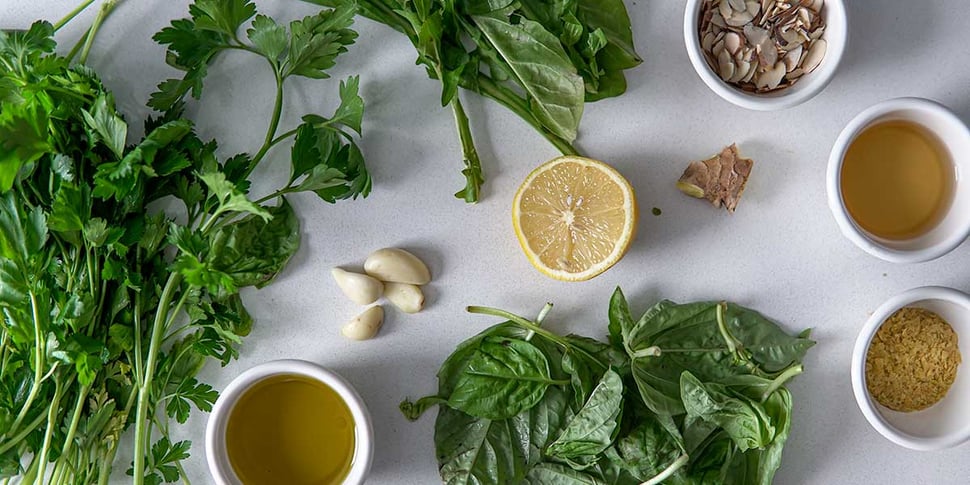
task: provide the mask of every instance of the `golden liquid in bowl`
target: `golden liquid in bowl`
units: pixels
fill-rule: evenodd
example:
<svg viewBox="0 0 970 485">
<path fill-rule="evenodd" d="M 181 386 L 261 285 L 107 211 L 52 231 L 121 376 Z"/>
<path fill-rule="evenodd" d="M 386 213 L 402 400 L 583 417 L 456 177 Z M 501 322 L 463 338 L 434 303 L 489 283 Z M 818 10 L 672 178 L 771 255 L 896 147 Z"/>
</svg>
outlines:
<svg viewBox="0 0 970 485">
<path fill-rule="evenodd" d="M 242 394 L 235 404 L 227 420 L 226 445 L 230 464 L 244 485 L 338 485 L 347 477 L 353 461 L 355 446 L 355 424 L 350 409 L 336 391 L 319 381 L 300 375 L 284 374 L 269 377 L 258 382 Z"/>
<path fill-rule="evenodd" d="M 875 236 L 889 240 L 905 240 L 918 237 L 932 230 L 945 216 L 952 202 L 955 170 L 947 150 L 935 135 L 919 124 L 902 119 L 878 123 L 863 130 L 851 143 L 844 156 L 841 171 L 841 191 L 844 203 L 851 217 L 862 229 Z"/>
</svg>

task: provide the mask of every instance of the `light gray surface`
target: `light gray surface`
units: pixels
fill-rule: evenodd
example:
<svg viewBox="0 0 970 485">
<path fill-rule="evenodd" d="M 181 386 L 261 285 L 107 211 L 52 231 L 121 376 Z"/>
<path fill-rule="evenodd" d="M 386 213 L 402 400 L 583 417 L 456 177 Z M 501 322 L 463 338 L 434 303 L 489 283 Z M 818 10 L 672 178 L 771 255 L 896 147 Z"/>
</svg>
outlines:
<svg viewBox="0 0 970 485">
<path fill-rule="evenodd" d="M 776 484 L 888 483 L 966 483 L 970 476 L 970 447 L 923 454 L 894 446 L 869 427 L 852 398 L 848 368 L 852 344 L 868 313 L 891 295 L 914 286 L 936 284 L 969 290 L 970 247 L 965 245 L 935 262 L 909 266 L 892 265 L 868 256 L 841 237 L 825 202 L 824 179 L 827 154 L 841 127 L 863 108 L 891 96 L 922 96 L 937 99 L 967 118 L 970 53 L 965 44 L 970 12 L 963 1 L 853 1 L 849 7 L 851 40 L 839 74 L 820 96 L 799 107 L 776 113 L 747 112 L 718 98 L 703 85 L 688 63 L 681 36 L 682 1 L 628 1 L 643 65 L 629 73 L 629 91 L 621 98 L 587 105 L 578 145 L 585 153 L 612 163 L 636 187 L 641 213 L 639 236 L 627 256 L 613 269 L 589 282 L 577 284 L 554 282 L 535 271 L 521 253 L 510 225 L 510 203 L 517 185 L 532 168 L 557 153 L 513 114 L 477 96 L 464 95 L 488 179 L 482 203 L 469 207 L 450 196 L 463 182 L 458 174 L 459 150 L 450 112 L 438 107 L 439 86 L 414 65 L 414 50 L 400 34 L 366 20 L 359 21 L 360 40 L 340 61 L 333 80 L 293 83 L 282 126 L 287 129 L 306 111 L 330 112 L 335 106 L 337 79 L 359 72 L 366 104 L 363 147 L 376 189 L 369 199 L 328 205 L 307 195 L 292 199 L 303 222 L 304 244 L 286 272 L 271 287 L 244 295 L 257 324 L 242 348 L 240 360 L 223 369 L 209 364 L 201 377 L 219 390 L 247 367 L 276 358 L 304 358 L 334 369 L 354 383 L 374 414 L 377 444 L 371 484 L 431 484 L 438 480 L 432 443 L 433 413 L 414 424 L 404 420 L 396 408 L 400 399 L 433 392 L 436 369 L 456 344 L 494 321 L 464 314 L 465 304 L 486 304 L 530 315 L 547 300 L 557 303 L 547 323 L 553 329 L 603 337 L 608 296 L 616 285 L 622 285 L 637 312 L 663 297 L 679 300 L 726 298 L 755 308 L 795 329 L 812 326 L 819 344 L 806 359 L 807 372 L 791 385 L 795 399 L 794 427 Z M 328 274 L 332 265 L 360 265 L 370 250 L 389 245 L 406 247 L 427 260 L 434 274 L 427 311 L 412 316 L 391 310 L 379 339 L 362 343 L 343 340 L 338 328 L 361 309 L 342 296 Z M 186 1 L 127 0 L 104 27 L 90 59 L 135 126 L 149 113 L 143 104 L 157 82 L 173 73 L 149 35 L 187 12 Z M 271 76 L 261 60 L 234 53 L 213 65 L 203 101 L 189 108 L 204 137 L 218 137 L 225 155 L 257 149 L 272 107 Z M 757 164 L 737 214 L 730 216 L 678 193 L 673 184 L 688 160 L 706 157 L 735 140 Z M 38 16 L 56 20 L 76 2 L 1 0 L 0 27 L 17 27 Z M 196 442 L 186 468 L 195 483 L 209 483 L 202 450 L 205 416 L 197 413 L 177 433 Z M 286 21 L 314 10 L 298 1 L 260 1 L 261 11 Z M 288 149 L 278 149 L 257 176 L 280 178 L 286 172 Z M 80 29 L 66 28 L 61 42 L 72 45 Z M 131 452 L 123 450 L 116 470 L 126 469 Z M 651 216 L 651 207 L 662 208 L 662 217 Z M 271 184 L 257 181 L 257 193 Z"/>
</svg>

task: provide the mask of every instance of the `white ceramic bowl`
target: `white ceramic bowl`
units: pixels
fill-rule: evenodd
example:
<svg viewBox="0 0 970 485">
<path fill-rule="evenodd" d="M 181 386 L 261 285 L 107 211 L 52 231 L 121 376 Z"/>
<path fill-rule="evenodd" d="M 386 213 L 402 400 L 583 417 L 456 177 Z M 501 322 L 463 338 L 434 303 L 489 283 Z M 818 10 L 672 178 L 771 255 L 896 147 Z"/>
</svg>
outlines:
<svg viewBox="0 0 970 485">
<path fill-rule="evenodd" d="M 938 258 L 960 245 L 970 234 L 970 183 L 961 179 L 964 174 L 970 174 L 970 131 L 960 119 L 945 107 L 936 102 L 920 98 L 897 98 L 878 103 L 859 114 L 843 129 L 831 151 L 827 171 L 827 194 L 829 207 L 843 235 L 863 250 L 886 261 L 904 263 L 922 262 Z M 841 194 L 841 169 L 844 156 L 851 142 L 865 129 L 873 124 L 889 120 L 908 120 L 918 123 L 936 135 L 949 153 L 955 169 L 953 198 L 949 210 L 937 226 L 922 236 L 906 240 L 886 240 L 870 234 L 856 224 L 849 214 Z"/>
<path fill-rule="evenodd" d="M 722 98 L 740 107 L 760 111 L 771 111 L 789 108 L 801 104 L 819 94 L 833 78 L 843 56 L 848 38 L 847 17 L 843 0 L 825 0 L 822 12 L 826 24 L 826 28 L 822 38 L 827 42 L 826 54 L 817 68 L 812 72 L 804 75 L 792 86 L 782 90 L 762 94 L 745 92 L 721 80 L 708 64 L 702 52 L 698 32 L 698 21 L 703 0 L 687 0 L 684 19 L 684 38 L 688 55 L 697 74 L 708 87 Z"/>
<path fill-rule="evenodd" d="M 355 452 L 351 468 L 343 483 L 345 485 L 358 485 L 363 484 L 371 466 L 374 445 L 373 430 L 370 415 L 363 401 L 350 384 L 338 375 L 310 362 L 299 360 L 277 360 L 261 364 L 247 370 L 234 379 L 221 394 L 214 406 L 209 418 L 206 431 L 206 458 L 214 483 L 218 485 L 242 485 L 232 468 L 228 458 L 225 442 L 226 425 L 234 404 L 243 393 L 256 383 L 268 377 L 283 374 L 299 375 L 318 380 L 337 392 L 349 407 L 356 426 Z"/>
<path fill-rule="evenodd" d="M 970 381 L 970 371 L 966 367 L 970 358 L 970 295 L 950 288 L 929 286 L 912 289 L 889 299 L 878 308 L 864 325 L 856 341 L 852 357 L 851 372 L 852 387 L 857 403 L 868 422 L 882 435 L 897 444 L 915 450 L 936 450 L 953 447 L 970 440 Z M 965 360 L 958 370 L 956 380 L 945 397 L 938 403 L 924 410 L 908 413 L 897 412 L 884 407 L 870 397 L 865 381 L 865 360 L 871 340 L 882 323 L 897 310 L 904 307 L 919 307 L 934 311 L 950 323 L 958 337 L 960 351 Z"/>
</svg>

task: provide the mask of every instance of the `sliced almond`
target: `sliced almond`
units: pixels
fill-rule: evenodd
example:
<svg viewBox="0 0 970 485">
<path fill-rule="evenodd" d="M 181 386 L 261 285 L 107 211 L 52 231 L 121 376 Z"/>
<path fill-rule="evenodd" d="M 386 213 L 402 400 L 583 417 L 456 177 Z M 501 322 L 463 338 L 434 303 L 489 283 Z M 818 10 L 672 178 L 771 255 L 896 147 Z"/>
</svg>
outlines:
<svg viewBox="0 0 970 485">
<path fill-rule="evenodd" d="M 805 55 L 801 67 L 806 72 L 811 72 L 816 69 L 821 62 L 825 54 L 827 47 L 827 41 L 820 39 L 811 44 L 811 46 Z"/>
<path fill-rule="evenodd" d="M 793 71 L 798 65 L 804 48 L 800 45 L 787 52 L 784 58 L 784 62 L 786 66 L 786 70 L 789 72 Z"/>
<path fill-rule="evenodd" d="M 784 63 L 778 62 L 774 67 L 758 75 L 756 85 L 759 88 L 767 91 L 774 90 L 780 83 L 786 72 Z"/>
<path fill-rule="evenodd" d="M 741 36 L 734 32 L 730 32 L 725 35 L 724 40 L 724 48 L 732 55 L 736 55 L 740 49 L 743 44 Z"/>
<path fill-rule="evenodd" d="M 718 56 L 718 73 L 720 78 L 726 81 L 733 77 L 736 68 L 731 57 L 729 52 L 726 50 L 722 50 Z"/>
</svg>

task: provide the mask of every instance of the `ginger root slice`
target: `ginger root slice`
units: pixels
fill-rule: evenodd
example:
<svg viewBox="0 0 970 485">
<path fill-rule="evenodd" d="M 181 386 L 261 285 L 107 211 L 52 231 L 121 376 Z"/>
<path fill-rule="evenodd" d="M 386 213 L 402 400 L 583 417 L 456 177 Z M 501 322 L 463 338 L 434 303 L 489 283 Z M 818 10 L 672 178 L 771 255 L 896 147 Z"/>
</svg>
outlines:
<svg viewBox="0 0 970 485">
<path fill-rule="evenodd" d="M 724 207 L 729 212 L 734 212 L 738 204 L 754 163 L 751 159 L 742 158 L 739 154 L 736 144 L 732 144 L 713 157 L 702 161 L 691 161 L 677 183 L 678 189 L 689 196 L 708 200 L 716 207 Z"/>
</svg>

